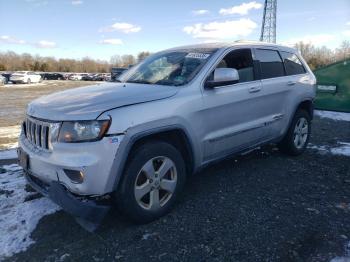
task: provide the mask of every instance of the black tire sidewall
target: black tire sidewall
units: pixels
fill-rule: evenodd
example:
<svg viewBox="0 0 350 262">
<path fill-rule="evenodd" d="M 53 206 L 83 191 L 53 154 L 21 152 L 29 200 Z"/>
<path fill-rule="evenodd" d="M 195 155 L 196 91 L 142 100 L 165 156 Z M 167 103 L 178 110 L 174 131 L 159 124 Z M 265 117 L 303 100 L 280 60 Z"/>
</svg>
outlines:
<svg viewBox="0 0 350 262">
<path fill-rule="evenodd" d="M 118 189 L 115 195 L 115 199 L 118 209 L 135 223 L 148 223 L 168 213 L 174 205 L 185 183 L 186 177 L 186 171 L 184 161 L 179 151 L 174 147 L 166 142 L 158 141 L 152 141 L 141 146 L 131 154 Z M 156 211 L 146 210 L 139 206 L 134 195 L 134 187 L 135 181 L 140 170 L 147 161 L 158 156 L 164 156 L 170 158 L 175 164 L 177 171 L 177 186 L 171 198 L 163 207 Z"/>
<path fill-rule="evenodd" d="M 281 141 L 280 146 L 281 150 L 286 153 L 294 156 L 302 154 L 306 149 L 310 138 L 311 130 L 311 119 L 309 113 L 304 110 L 297 110 L 297 111 L 294 116 L 291 124 L 284 139 Z M 304 118 L 307 120 L 308 126 L 308 134 L 307 139 L 303 147 L 301 148 L 297 148 L 294 143 L 294 133 L 295 127 L 297 123 L 300 118 Z"/>
</svg>

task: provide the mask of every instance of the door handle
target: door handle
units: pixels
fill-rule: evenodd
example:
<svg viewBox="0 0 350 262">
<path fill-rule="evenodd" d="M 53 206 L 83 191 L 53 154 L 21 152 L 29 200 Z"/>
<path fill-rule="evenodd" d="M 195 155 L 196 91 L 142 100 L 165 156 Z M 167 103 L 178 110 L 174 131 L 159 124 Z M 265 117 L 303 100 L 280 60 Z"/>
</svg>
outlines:
<svg viewBox="0 0 350 262">
<path fill-rule="evenodd" d="M 296 84 L 296 81 L 290 81 L 286 84 L 290 86 L 291 86 Z"/>
<path fill-rule="evenodd" d="M 261 87 L 252 87 L 249 89 L 249 93 L 255 93 L 261 91 Z"/>
</svg>

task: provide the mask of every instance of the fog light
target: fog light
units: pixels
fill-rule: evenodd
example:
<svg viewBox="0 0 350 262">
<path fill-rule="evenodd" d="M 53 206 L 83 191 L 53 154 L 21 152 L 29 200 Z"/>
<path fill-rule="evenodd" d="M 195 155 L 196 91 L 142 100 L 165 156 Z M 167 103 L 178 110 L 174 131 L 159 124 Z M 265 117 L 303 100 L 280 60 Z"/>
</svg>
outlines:
<svg viewBox="0 0 350 262">
<path fill-rule="evenodd" d="M 84 173 L 80 171 L 74 170 L 72 170 L 64 169 L 64 171 L 67 177 L 74 183 L 82 183 L 84 179 Z"/>
</svg>

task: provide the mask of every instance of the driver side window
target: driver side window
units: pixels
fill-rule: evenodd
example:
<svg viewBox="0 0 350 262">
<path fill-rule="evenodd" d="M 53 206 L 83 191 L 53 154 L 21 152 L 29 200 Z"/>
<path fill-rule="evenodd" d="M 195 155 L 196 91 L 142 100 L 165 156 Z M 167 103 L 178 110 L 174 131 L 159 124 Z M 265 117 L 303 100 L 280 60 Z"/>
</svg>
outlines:
<svg viewBox="0 0 350 262">
<path fill-rule="evenodd" d="M 232 68 L 237 70 L 239 75 L 239 83 L 241 83 L 255 80 L 254 76 L 254 72 L 253 61 L 251 51 L 250 49 L 239 49 L 241 50 L 236 50 L 232 51 L 225 56 L 218 64 L 215 68 Z M 213 79 L 213 72 L 209 78 L 209 79 Z"/>
</svg>

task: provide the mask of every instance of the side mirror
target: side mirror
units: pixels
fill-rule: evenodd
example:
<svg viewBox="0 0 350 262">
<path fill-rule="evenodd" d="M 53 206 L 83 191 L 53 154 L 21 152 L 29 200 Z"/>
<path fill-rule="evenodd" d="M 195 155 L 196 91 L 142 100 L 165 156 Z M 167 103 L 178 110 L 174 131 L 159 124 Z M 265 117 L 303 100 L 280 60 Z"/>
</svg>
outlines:
<svg viewBox="0 0 350 262">
<path fill-rule="evenodd" d="M 205 87 L 209 88 L 213 88 L 219 86 L 231 85 L 239 82 L 239 75 L 237 70 L 233 68 L 216 68 L 214 72 L 214 78 L 215 79 L 206 81 L 205 86 Z"/>
</svg>

